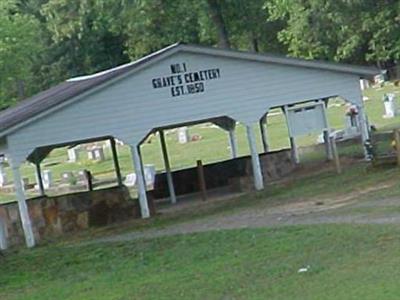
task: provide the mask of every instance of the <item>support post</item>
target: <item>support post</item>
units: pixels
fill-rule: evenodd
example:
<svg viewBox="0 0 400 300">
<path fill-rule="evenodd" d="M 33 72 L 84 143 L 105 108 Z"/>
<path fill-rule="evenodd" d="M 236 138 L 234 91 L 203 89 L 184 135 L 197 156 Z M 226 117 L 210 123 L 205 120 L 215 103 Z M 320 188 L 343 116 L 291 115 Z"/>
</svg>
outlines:
<svg viewBox="0 0 400 300">
<path fill-rule="evenodd" d="M 399 168 L 400 166 L 400 133 L 399 129 L 395 129 L 394 132 L 394 136 L 396 149 L 397 159 L 397 164 Z"/>
<path fill-rule="evenodd" d="M 326 154 L 327 160 L 332 160 L 333 158 L 332 147 L 331 143 L 331 139 L 329 135 L 329 131 L 328 130 L 324 130 L 323 132 L 323 136 L 324 140 Z"/>
<path fill-rule="evenodd" d="M 39 188 L 40 196 L 44 196 L 45 194 L 45 190 L 44 188 L 42 175 L 41 170 L 40 163 L 39 161 L 35 161 L 36 173 L 37 183 Z"/>
<path fill-rule="evenodd" d="M 173 181 L 168 154 L 167 146 L 166 144 L 164 132 L 165 131 L 161 130 L 159 132 L 162 152 L 164 163 L 169 191 L 171 202 L 173 204 L 177 203 L 176 196 Z"/>
<path fill-rule="evenodd" d="M 123 184 L 122 179 L 119 162 L 118 157 L 115 140 L 114 138 L 111 138 L 110 141 L 111 148 L 114 165 L 116 175 L 117 179 L 118 186 L 121 187 Z"/>
<path fill-rule="evenodd" d="M 363 104 L 363 101 L 361 97 L 361 104 L 357 105 L 358 115 L 360 127 L 362 141 L 364 152 L 365 160 L 369 160 L 371 159 L 367 149 L 366 144 L 370 139 L 370 134 L 368 126 L 367 116 L 366 116 Z"/>
<path fill-rule="evenodd" d="M 255 135 L 252 126 L 246 125 L 246 129 L 247 133 L 248 141 L 249 146 L 251 155 L 253 172 L 255 188 L 256 190 L 260 190 L 264 189 L 263 175 L 262 174 L 259 157 L 257 150 Z"/>
<path fill-rule="evenodd" d="M 86 181 L 86 185 L 89 192 L 93 191 L 93 179 L 92 175 L 90 171 L 85 169 L 83 172 L 84 172 L 84 176 Z"/>
<path fill-rule="evenodd" d="M 266 114 L 259 122 L 260 129 L 261 133 L 261 138 L 263 146 L 264 153 L 267 153 L 269 149 L 267 138 L 266 125 Z"/>
<path fill-rule="evenodd" d="M 197 170 L 198 178 L 199 188 L 201 192 L 203 202 L 207 200 L 206 183 L 205 181 L 204 170 L 203 165 L 201 160 L 197 160 Z"/>
<path fill-rule="evenodd" d="M 292 161 L 296 164 L 298 164 L 300 161 L 298 151 L 296 146 L 295 139 L 292 135 L 292 130 L 291 125 L 289 121 L 288 112 L 288 106 L 286 105 L 284 106 L 283 107 L 283 111 L 285 115 L 288 129 L 289 139 L 291 150 L 291 155 Z"/>
<path fill-rule="evenodd" d="M 300 161 L 297 147 L 295 142 L 295 138 L 294 137 L 290 137 L 290 141 L 291 151 L 292 161 L 293 159 L 294 163 L 299 164 Z"/>
<path fill-rule="evenodd" d="M 137 177 L 138 195 L 141 211 L 142 218 L 149 218 L 150 216 L 146 192 L 145 182 L 143 174 L 141 158 L 140 157 L 138 146 L 130 146 L 134 167 L 136 174 Z"/>
<path fill-rule="evenodd" d="M 332 148 L 333 157 L 335 165 L 336 170 L 339 175 L 340 173 L 341 175 L 342 171 L 340 163 L 339 155 L 337 150 L 335 138 L 333 137 L 329 137 L 331 146 Z"/>
<path fill-rule="evenodd" d="M 237 158 L 238 156 L 238 154 L 237 143 L 235 135 L 235 129 L 233 128 L 228 131 L 229 135 L 229 140 L 231 152 L 232 158 Z"/>
<path fill-rule="evenodd" d="M 14 186 L 17 199 L 18 203 L 19 211 L 23 229 L 25 237 L 26 245 L 30 248 L 35 246 L 35 240 L 34 236 L 31 222 L 26 201 L 25 193 L 22 184 L 22 179 L 20 173 L 19 165 L 12 165 L 12 170 L 14 182 Z"/>
</svg>

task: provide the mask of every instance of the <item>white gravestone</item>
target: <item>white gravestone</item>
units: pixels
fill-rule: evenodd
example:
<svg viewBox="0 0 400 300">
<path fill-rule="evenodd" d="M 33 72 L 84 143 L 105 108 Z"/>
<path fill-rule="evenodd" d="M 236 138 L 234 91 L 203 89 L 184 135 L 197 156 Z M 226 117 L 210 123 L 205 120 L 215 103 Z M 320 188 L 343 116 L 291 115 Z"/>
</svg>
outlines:
<svg viewBox="0 0 400 300">
<path fill-rule="evenodd" d="M 145 165 L 144 168 L 144 172 L 145 182 L 147 186 L 151 187 L 155 184 L 154 183 L 156 172 L 156 170 L 154 165 Z"/>
<path fill-rule="evenodd" d="M 72 148 L 71 148 L 67 150 L 68 156 L 68 162 L 77 162 L 79 159 L 79 149 L 78 147 L 74 147 Z"/>
<path fill-rule="evenodd" d="M 70 181 L 74 176 L 73 172 L 69 171 L 66 171 L 61 174 L 61 178 L 62 182 L 67 183 L 71 182 Z"/>
<path fill-rule="evenodd" d="M 104 151 L 102 147 L 95 147 L 89 150 L 88 151 L 88 158 L 91 160 L 103 161 L 105 160 Z"/>
<path fill-rule="evenodd" d="M 178 128 L 178 141 L 180 144 L 184 144 L 189 142 L 190 139 L 189 134 L 188 127 L 180 127 L 182 128 Z"/>
<path fill-rule="evenodd" d="M 124 180 L 124 185 L 128 187 L 134 187 L 136 183 L 137 178 L 136 173 L 129 173 L 126 177 L 125 182 Z"/>
<path fill-rule="evenodd" d="M 395 99 L 395 95 L 391 93 L 387 93 L 389 94 L 385 94 L 383 99 L 384 103 L 385 113 L 383 117 L 386 118 L 392 118 L 396 116 L 397 114 L 397 107 Z"/>
<path fill-rule="evenodd" d="M 106 140 L 103 145 L 103 149 L 107 149 L 111 148 L 111 140 Z"/>
<path fill-rule="evenodd" d="M 7 177 L 6 173 L 4 169 L 4 166 L 1 162 L 0 165 L 0 187 L 3 187 L 8 184 Z"/>
<path fill-rule="evenodd" d="M 46 190 L 47 189 L 53 186 L 53 182 L 52 173 L 50 170 L 43 170 L 42 181 L 43 179 L 43 186 Z"/>
<path fill-rule="evenodd" d="M 370 86 L 370 84 L 368 80 L 364 79 L 360 79 L 360 84 L 361 90 L 365 90 L 369 88 Z"/>
</svg>

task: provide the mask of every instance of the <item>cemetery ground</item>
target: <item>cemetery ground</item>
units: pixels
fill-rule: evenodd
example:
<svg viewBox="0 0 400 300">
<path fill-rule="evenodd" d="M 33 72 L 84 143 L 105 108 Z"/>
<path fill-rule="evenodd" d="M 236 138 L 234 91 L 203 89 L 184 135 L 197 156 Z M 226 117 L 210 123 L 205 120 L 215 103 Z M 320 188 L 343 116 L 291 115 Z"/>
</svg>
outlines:
<svg viewBox="0 0 400 300">
<path fill-rule="evenodd" d="M 348 163 L 341 176 L 337 176 L 331 166 L 269 186 L 264 191 L 216 201 L 201 202 L 195 201 L 186 207 L 164 213 L 148 220 L 136 220 L 100 229 L 94 229 L 31 249 L 8 250 L 0 260 L 0 299 L 247 299 L 398 299 L 400 288 L 398 284 L 400 256 L 400 171 L 396 168 L 383 168 L 377 172 L 364 163 Z"/>
</svg>

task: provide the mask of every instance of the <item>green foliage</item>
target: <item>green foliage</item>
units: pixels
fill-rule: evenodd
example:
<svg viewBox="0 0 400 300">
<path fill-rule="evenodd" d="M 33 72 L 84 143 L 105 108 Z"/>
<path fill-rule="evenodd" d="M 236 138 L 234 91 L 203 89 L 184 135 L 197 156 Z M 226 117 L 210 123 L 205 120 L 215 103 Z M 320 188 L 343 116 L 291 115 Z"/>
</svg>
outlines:
<svg viewBox="0 0 400 300">
<path fill-rule="evenodd" d="M 282 0 L 270 0 L 266 5 L 270 13 L 270 20 L 282 20 L 286 22 L 285 28 L 278 35 L 278 40 L 287 45 L 290 55 L 312 59 L 320 58 L 329 60 L 346 61 L 356 63 L 393 61 L 399 59 L 399 43 L 400 39 L 399 20 L 399 13 L 400 5 L 398 1 L 355 0 L 351 1 L 343 0 L 334 1 L 312 0 L 296 0 L 292 1 Z"/>
<path fill-rule="evenodd" d="M 18 93 L 18 84 L 25 84 L 25 89 L 28 93 L 31 88 L 30 83 L 33 77 L 31 70 L 34 63 L 38 58 L 43 47 L 37 39 L 37 34 L 39 30 L 38 22 L 31 16 L 20 14 L 17 10 L 16 3 L 12 0 L 8 0 L 0 3 L 0 96 L 0 109 L 10 106 L 17 101 Z"/>
<path fill-rule="evenodd" d="M 225 45 L 244 50 L 279 52 L 310 59 L 323 59 L 363 64 L 374 63 L 384 67 L 394 65 L 400 56 L 400 3 L 396 0 L 340 0 L 336 1 L 312 0 L 199 0 L 31 0 L 2 0 L 0 6 L 0 109 L 14 104 L 21 96 L 22 86 L 27 97 L 73 76 L 91 73 L 110 68 L 143 56 L 175 42 L 181 42 L 208 45 Z"/>
</svg>

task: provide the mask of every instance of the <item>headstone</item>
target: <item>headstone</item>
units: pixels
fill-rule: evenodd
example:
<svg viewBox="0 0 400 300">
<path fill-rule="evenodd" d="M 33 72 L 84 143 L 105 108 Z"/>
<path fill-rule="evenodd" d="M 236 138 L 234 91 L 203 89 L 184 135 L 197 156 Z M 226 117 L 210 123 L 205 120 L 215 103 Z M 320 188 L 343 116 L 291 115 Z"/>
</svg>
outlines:
<svg viewBox="0 0 400 300">
<path fill-rule="evenodd" d="M 21 181 L 22 181 L 22 184 L 24 191 L 28 189 L 29 187 L 29 178 L 25 177 L 23 177 Z"/>
<path fill-rule="evenodd" d="M 352 105 L 348 107 L 345 117 L 345 123 L 344 138 L 351 138 L 356 136 L 360 134 L 360 126 L 357 107 L 354 105 Z"/>
<path fill-rule="evenodd" d="M 136 183 L 137 178 L 136 173 L 129 173 L 126 177 L 125 182 L 124 180 L 124 185 L 128 187 L 134 187 Z"/>
<path fill-rule="evenodd" d="M 53 186 L 53 182 L 52 173 L 50 170 L 43 170 L 42 178 L 43 182 L 43 186 L 46 190 L 47 189 Z"/>
<path fill-rule="evenodd" d="M 385 78 L 383 74 L 381 72 L 381 74 L 374 76 L 374 83 L 381 86 L 384 84 L 385 80 Z"/>
<path fill-rule="evenodd" d="M 88 159 L 92 160 L 103 161 L 105 160 L 104 151 L 102 147 L 95 147 L 88 150 Z"/>
<path fill-rule="evenodd" d="M 188 127 L 185 126 L 185 127 L 178 128 L 178 141 L 180 144 L 184 144 L 189 142 L 190 139 L 189 134 Z"/>
<path fill-rule="evenodd" d="M 1 162 L 0 164 L 0 187 L 4 187 L 8 183 L 6 173 L 4 169 L 4 166 Z"/>
<path fill-rule="evenodd" d="M 67 150 L 68 156 L 68 162 L 77 162 L 79 159 L 79 148 L 77 147 L 72 147 L 74 148 L 70 148 Z"/>
<path fill-rule="evenodd" d="M 84 181 L 85 174 L 84 170 L 80 170 L 79 172 L 78 170 L 78 175 L 77 177 L 78 181 Z"/>
<path fill-rule="evenodd" d="M 370 84 L 368 80 L 364 79 L 360 79 L 360 84 L 361 90 L 365 90 L 369 88 L 370 86 Z"/>
<path fill-rule="evenodd" d="M 146 185 L 151 187 L 155 184 L 154 183 L 156 172 L 156 170 L 154 165 L 145 165 L 144 168 L 144 173 L 145 181 Z"/>
<path fill-rule="evenodd" d="M 395 95 L 391 93 L 388 93 L 383 96 L 384 107 L 385 109 L 385 113 L 383 117 L 384 118 L 392 118 L 396 116 L 397 114 L 397 107 L 395 99 Z"/>
<path fill-rule="evenodd" d="M 111 139 L 110 141 L 109 139 L 105 141 L 102 146 L 104 150 L 106 149 L 110 149 L 111 147 Z"/>
<path fill-rule="evenodd" d="M 63 172 L 61 175 L 61 181 L 64 183 L 69 183 L 71 179 L 72 178 L 74 177 L 73 172 L 69 171 L 65 171 L 67 172 Z"/>
<path fill-rule="evenodd" d="M 116 144 L 122 146 L 124 146 L 124 142 L 120 140 L 116 139 L 115 140 Z"/>
</svg>

